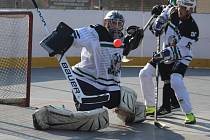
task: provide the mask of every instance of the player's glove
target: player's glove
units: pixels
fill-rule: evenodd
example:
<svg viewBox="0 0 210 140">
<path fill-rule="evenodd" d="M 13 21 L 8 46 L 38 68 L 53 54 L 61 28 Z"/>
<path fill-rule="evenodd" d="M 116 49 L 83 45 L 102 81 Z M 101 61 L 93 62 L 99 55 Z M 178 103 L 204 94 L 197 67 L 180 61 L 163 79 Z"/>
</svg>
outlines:
<svg viewBox="0 0 210 140">
<path fill-rule="evenodd" d="M 137 26 L 132 26 L 128 27 L 126 31 L 127 31 L 127 35 L 125 36 L 124 41 L 125 47 L 123 51 L 123 55 L 126 56 L 128 55 L 130 51 L 136 49 L 141 41 L 142 41 L 144 34 L 144 33 L 143 29 Z"/>
<path fill-rule="evenodd" d="M 160 63 L 164 61 L 171 60 L 177 60 L 181 58 L 182 57 L 179 49 L 177 48 L 179 47 L 175 47 L 171 46 L 172 47 L 168 47 L 160 51 L 159 53 L 155 52 L 153 54 L 153 61 L 159 63 L 160 61 Z"/>
<path fill-rule="evenodd" d="M 163 18 L 165 17 L 159 16 L 155 21 L 152 27 L 152 31 L 155 35 L 156 36 L 160 36 L 162 33 L 165 26 L 167 22 L 168 21 Z"/>
<path fill-rule="evenodd" d="M 156 16 L 160 15 L 164 7 L 163 5 L 157 5 L 153 6 L 153 7 L 151 11 L 151 15 L 156 15 Z"/>
</svg>

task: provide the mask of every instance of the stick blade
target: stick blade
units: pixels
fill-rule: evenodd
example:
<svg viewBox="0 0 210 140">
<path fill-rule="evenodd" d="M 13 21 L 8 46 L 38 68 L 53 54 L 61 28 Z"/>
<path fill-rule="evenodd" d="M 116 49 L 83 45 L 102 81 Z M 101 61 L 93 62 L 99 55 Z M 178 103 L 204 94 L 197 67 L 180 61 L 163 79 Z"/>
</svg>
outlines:
<svg viewBox="0 0 210 140">
<path fill-rule="evenodd" d="M 127 57 L 125 56 L 123 56 L 122 61 L 124 63 L 126 63 L 132 60 L 133 59 L 127 59 Z"/>
<path fill-rule="evenodd" d="M 166 128 L 166 125 L 162 123 L 161 123 L 158 121 L 154 121 L 154 125 L 159 128 Z"/>
</svg>

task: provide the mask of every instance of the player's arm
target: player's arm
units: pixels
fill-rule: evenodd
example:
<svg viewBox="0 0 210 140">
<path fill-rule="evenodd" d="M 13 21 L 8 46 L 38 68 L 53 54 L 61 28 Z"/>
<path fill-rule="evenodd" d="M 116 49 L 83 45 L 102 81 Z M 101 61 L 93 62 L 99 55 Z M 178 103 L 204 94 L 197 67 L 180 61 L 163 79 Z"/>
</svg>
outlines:
<svg viewBox="0 0 210 140">
<path fill-rule="evenodd" d="M 154 54 L 153 59 L 154 61 L 159 62 L 169 60 L 174 60 L 183 59 L 181 58 L 185 57 L 184 59 L 191 61 L 192 59 L 192 57 L 187 55 L 184 50 L 189 49 L 190 49 L 192 44 L 197 41 L 198 41 L 199 34 L 199 30 L 198 30 L 197 26 L 190 31 L 186 31 L 184 36 L 182 36 L 176 44 L 175 46 L 171 46 L 167 47 L 159 52 L 160 53 Z M 191 28 L 190 26 L 189 28 Z"/>
<path fill-rule="evenodd" d="M 152 11 L 151 13 L 156 15 L 158 16 L 156 20 L 154 22 L 154 24 L 153 24 L 151 29 L 152 31 L 155 35 L 156 36 L 158 36 L 162 34 L 162 32 L 166 25 L 169 19 L 170 15 L 172 11 L 172 9 L 173 11 L 175 7 L 173 7 L 170 5 L 169 5 L 165 7 L 161 5 L 159 6 L 160 5 L 153 7 Z"/>
<path fill-rule="evenodd" d="M 94 47 L 94 43 L 92 43 L 90 42 L 99 42 L 99 36 L 95 29 L 90 26 L 88 27 L 86 27 L 75 29 L 75 31 L 73 35 L 74 35 L 74 46 L 77 47 L 86 47 L 88 49 L 90 47 Z M 97 43 L 95 43 L 95 44 L 99 44 Z"/>
<path fill-rule="evenodd" d="M 89 45 L 91 40 L 92 41 L 95 40 L 99 40 L 99 38 L 97 32 L 96 33 L 95 29 L 89 27 L 85 27 L 77 29 L 73 29 L 66 24 L 62 22 L 57 26 L 57 27 L 55 31 L 54 31 L 42 41 L 41 41 L 40 45 L 48 52 L 50 57 L 52 57 L 56 55 L 57 54 L 63 54 L 73 45 L 76 47 L 88 47 L 93 45 Z"/>
</svg>

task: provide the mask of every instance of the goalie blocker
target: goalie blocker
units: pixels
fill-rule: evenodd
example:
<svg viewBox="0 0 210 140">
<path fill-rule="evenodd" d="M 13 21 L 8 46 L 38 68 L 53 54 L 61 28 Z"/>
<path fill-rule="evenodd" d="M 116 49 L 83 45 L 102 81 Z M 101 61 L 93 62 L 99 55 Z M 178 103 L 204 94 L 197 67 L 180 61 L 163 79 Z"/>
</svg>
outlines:
<svg viewBox="0 0 210 140">
<path fill-rule="evenodd" d="M 72 36 L 74 32 L 74 30 L 70 27 L 64 23 L 62 22 L 60 22 L 55 31 L 54 31 L 48 36 L 45 39 L 40 42 L 40 45 L 48 52 L 50 57 L 52 57 L 56 55 L 57 54 L 63 55 L 71 46 L 74 40 L 74 37 Z"/>
</svg>

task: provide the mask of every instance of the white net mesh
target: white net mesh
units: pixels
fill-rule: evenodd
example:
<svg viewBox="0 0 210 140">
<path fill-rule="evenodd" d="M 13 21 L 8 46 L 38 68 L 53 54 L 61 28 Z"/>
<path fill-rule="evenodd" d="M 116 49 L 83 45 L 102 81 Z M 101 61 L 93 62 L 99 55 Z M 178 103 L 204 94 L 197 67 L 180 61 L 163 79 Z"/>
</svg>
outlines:
<svg viewBox="0 0 210 140">
<path fill-rule="evenodd" d="M 13 103 L 15 101 L 23 101 L 22 99 L 26 98 L 27 93 L 27 80 L 28 66 L 29 68 L 28 62 L 28 58 L 29 44 L 29 39 L 30 35 L 29 28 L 29 20 L 30 16 L 25 13 L 22 14 L 13 12 L 9 12 L 8 15 L 3 12 L 1 13 L 0 11 L 0 67 L 0 103 L 5 103 L 9 104 L 9 100 Z M 26 103 L 21 103 L 24 104 Z"/>
</svg>

